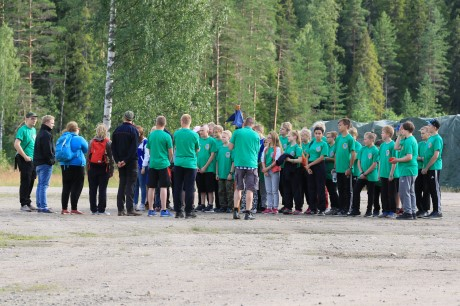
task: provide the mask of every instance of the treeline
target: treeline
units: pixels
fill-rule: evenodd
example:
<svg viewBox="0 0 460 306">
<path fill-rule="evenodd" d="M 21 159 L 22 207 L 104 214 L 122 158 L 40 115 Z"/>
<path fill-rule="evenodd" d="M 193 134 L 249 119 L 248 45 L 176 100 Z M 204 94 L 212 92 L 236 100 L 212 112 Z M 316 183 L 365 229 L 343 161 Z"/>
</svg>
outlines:
<svg viewBox="0 0 460 306">
<path fill-rule="evenodd" d="M 69 120 L 77 121 L 88 138 L 92 135 L 95 124 L 102 121 L 104 105 L 110 5 L 116 8 L 112 118 L 117 123 L 125 109 L 132 109 L 137 115 L 135 122 L 149 128 L 158 114 L 166 114 L 172 128 L 177 127 L 178 119 L 183 112 L 191 113 L 195 123 L 211 121 L 222 123 L 234 110 L 235 104 L 240 104 L 244 113 L 271 128 L 283 121 L 290 121 L 300 127 L 319 119 L 325 120 L 348 116 L 358 121 L 415 116 L 434 116 L 460 112 L 460 0 L 194 0 L 174 1 L 152 0 L 0 0 L 0 147 L 10 152 L 15 130 L 27 111 L 56 115 L 57 130 L 62 129 Z"/>
</svg>

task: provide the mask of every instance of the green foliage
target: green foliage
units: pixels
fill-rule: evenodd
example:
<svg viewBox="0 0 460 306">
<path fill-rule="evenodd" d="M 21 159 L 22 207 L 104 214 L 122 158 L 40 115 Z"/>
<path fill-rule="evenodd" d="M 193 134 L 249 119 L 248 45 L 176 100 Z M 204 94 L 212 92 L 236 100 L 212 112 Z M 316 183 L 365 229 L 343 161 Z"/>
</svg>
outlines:
<svg viewBox="0 0 460 306">
<path fill-rule="evenodd" d="M 439 112 L 438 102 L 436 88 L 435 84 L 432 82 L 431 77 L 426 73 L 420 85 L 418 90 L 417 103 L 417 111 L 416 115 L 424 117 L 435 117 Z"/>
<path fill-rule="evenodd" d="M 406 89 L 403 98 L 402 103 L 403 109 L 402 113 L 404 117 L 413 117 L 417 116 L 418 110 L 418 106 L 416 102 L 412 98 L 410 93 L 408 89 Z"/>
<path fill-rule="evenodd" d="M 377 119 L 376 115 L 370 107 L 371 101 L 371 94 L 365 79 L 362 74 L 359 74 L 351 96 L 350 98 L 355 106 L 353 109 L 352 116 L 353 119 L 359 122 L 364 122 L 371 121 Z"/>
</svg>

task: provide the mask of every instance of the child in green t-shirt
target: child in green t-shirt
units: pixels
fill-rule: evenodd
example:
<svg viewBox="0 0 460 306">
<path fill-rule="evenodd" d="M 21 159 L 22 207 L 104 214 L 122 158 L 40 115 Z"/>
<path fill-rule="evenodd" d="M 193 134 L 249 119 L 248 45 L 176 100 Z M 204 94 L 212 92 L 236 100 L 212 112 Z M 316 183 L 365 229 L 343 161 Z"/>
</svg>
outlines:
<svg viewBox="0 0 460 306">
<path fill-rule="evenodd" d="M 374 200 L 374 194 L 375 184 L 378 180 L 377 162 L 379 153 L 377 147 L 374 145 L 376 136 L 373 132 L 366 132 L 364 136 L 364 145 L 360 150 L 358 154 L 357 162 L 359 173 L 357 180 L 353 189 L 353 202 L 352 209 L 349 215 L 353 216 L 360 215 L 360 193 L 365 186 L 367 186 L 368 199 L 368 203 L 365 217 L 379 216 L 380 207 L 378 206 L 372 211 Z"/>
<path fill-rule="evenodd" d="M 290 155 L 290 157 L 285 158 L 284 167 L 283 183 L 284 191 L 283 197 L 285 201 L 286 207 L 282 214 L 302 214 L 302 192 L 301 179 L 300 175 L 301 173 L 302 151 L 300 144 L 300 136 L 297 130 L 293 130 L 288 135 L 289 144 L 284 152 L 284 153 Z M 292 211 L 293 205 L 293 200 L 295 203 L 295 212 Z"/>
<path fill-rule="evenodd" d="M 228 148 L 229 141 L 232 135 L 230 131 L 227 130 L 222 132 L 221 138 L 222 140 L 222 146 L 218 150 L 216 160 L 216 179 L 218 182 L 218 192 L 220 207 L 220 212 L 226 212 L 231 213 L 234 207 L 233 202 L 234 189 L 233 188 L 234 182 L 233 177 L 234 171 L 233 156 L 232 152 Z"/>
</svg>

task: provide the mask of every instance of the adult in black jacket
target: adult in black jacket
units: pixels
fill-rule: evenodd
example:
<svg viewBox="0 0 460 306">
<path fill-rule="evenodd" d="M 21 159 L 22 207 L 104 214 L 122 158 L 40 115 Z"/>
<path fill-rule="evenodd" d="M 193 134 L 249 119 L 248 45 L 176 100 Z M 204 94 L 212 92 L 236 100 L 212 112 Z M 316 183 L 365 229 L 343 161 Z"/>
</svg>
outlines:
<svg viewBox="0 0 460 306">
<path fill-rule="evenodd" d="M 131 216 L 137 216 L 141 214 L 135 212 L 133 207 L 134 187 L 137 178 L 138 164 L 137 148 L 139 143 L 139 134 L 133 123 L 134 118 L 134 114 L 131 110 L 124 113 L 123 123 L 114 130 L 112 137 L 112 151 L 114 160 L 117 164 L 119 175 L 119 185 L 117 197 L 118 216 L 122 216 L 126 215 Z M 126 204 L 126 211 L 125 211 L 125 202 Z"/>
<path fill-rule="evenodd" d="M 48 208 L 47 195 L 47 191 L 52 172 L 52 169 L 55 162 L 55 147 L 52 134 L 51 132 L 54 126 L 54 117 L 50 115 L 47 115 L 42 118 L 42 124 L 35 141 L 34 150 L 34 164 L 36 168 L 36 172 L 38 177 L 38 183 L 36 191 L 36 196 L 37 208 L 39 213 L 51 213 L 52 211 Z"/>
</svg>

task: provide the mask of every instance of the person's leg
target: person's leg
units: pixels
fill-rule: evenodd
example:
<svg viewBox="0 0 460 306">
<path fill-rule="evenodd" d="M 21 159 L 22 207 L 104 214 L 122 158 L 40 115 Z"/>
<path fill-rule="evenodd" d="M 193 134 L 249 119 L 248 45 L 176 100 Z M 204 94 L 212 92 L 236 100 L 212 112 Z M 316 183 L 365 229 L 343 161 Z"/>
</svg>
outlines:
<svg viewBox="0 0 460 306">
<path fill-rule="evenodd" d="M 145 205 L 147 197 L 147 188 L 146 183 L 147 181 L 148 171 L 144 171 L 146 172 L 144 174 L 140 174 L 139 179 L 139 185 L 141 196 L 140 205 L 141 203 L 141 208 L 144 208 L 145 210 Z M 141 172 L 141 170 L 138 171 Z"/>
<path fill-rule="evenodd" d="M 194 184 L 196 175 L 196 169 L 187 168 L 185 172 L 184 180 L 185 198 L 185 212 L 189 215 L 192 211 L 194 202 L 194 192 L 195 188 Z"/>
<path fill-rule="evenodd" d="M 133 204 L 136 206 L 138 205 L 139 196 L 140 180 L 141 173 L 139 172 L 136 179 L 134 186 Z"/>
<path fill-rule="evenodd" d="M 330 197 L 331 209 L 338 209 L 339 207 L 339 199 L 337 191 L 337 184 L 332 181 L 333 180 L 327 179 L 326 182 L 326 187 L 328 191 L 329 197 Z"/>
<path fill-rule="evenodd" d="M 422 212 L 424 211 L 423 199 L 423 188 L 424 184 L 423 179 L 424 181 L 423 176 L 421 172 L 421 169 L 418 170 L 418 175 L 415 182 L 415 188 L 417 211 Z"/>
<path fill-rule="evenodd" d="M 389 182 L 388 178 L 380 178 L 381 182 L 381 195 L 382 207 L 382 211 L 384 214 L 390 212 L 389 197 Z"/>
<path fill-rule="evenodd" d="M 324 162 L 314 166 L 314 173 L 316 189 L 316 192 L 318 200 L 317 209 L 323 213 L 326 209 L 326 196 L 325 191 L 326 171 Z"/>
<path fill-rule="evenodd" d="M 292 210 L 293 206 L 293 195 L 292 184 L 291 180 L 293 179 L 291 174 L 288 175 L 285 171 L 284 175 L 283 188 L 284 191 L 283 198 L 284 207 L 289 210 Z"/>
<path fill-rule="evenodd" d="M 44 192 L 43 179 L 44 165 L 40 165 L 36 167 L 36 171 L 38 179 L 38 181 L 36 191 L 36 203 L 37 209 L 42 209 L 43 206 L 44 208 L 43 197 L 42 199 Z"/>
<path fill-rule="evenodd" d="M 98 203 L 97 211 L 100 213 L 105 213 L 107 205 L 107 189 L 109 178 L 109 173 L 105 170 L 103 170 L 99 173 L 98 178 L 98 184 L 99 188 Z"/>
<path fill-rule="evenodd" d="M 136 181 L 137 177 L 138 170 L 138 166 L 136 161 L 131 161 L 124 166 L 127 167 L 127 175 L 125 188 L 125 192 L 126 206 L 127 212 L 132 212 L 134 209 L 133 205 L 134 185 Z"/>
<path fill-rule="evenodd" d="M 244 175 L 244 170 L 240 169 L 236 169 L 235 174 L 235 181 L 234 200 L 234 210 L 235 208 L 238 212 L 240 209 L 241 194 L 244 189 L 244 181 L 243 183 Z"/>
<path fill-rule="evenodd" d="M 273 209 L 274 207 L 274 194 L 272 190 L 272 178 L 274 173 L 270 171 L 266 174 L 268 175 L 264 175 L 264 182 L 265 188 L 267 195 L 267 208 L 269 209 Z"/>
<path fill-rule="evenodd" d="M 412 209 L 411 207 L 410 190 L 410 181 L 407 176 L 403 176 L 399 178 L 399 194 L 402 205 L 402 207 L 405 213 L 411 213 Z"/>
<path fill-rule="evenodd" d="M 233 185 L 234 187 L 234 181 L 232 180 L 226 180 L 225 183 L 226 192 L 226 196 L 227 210 L 229 209 L 233 209 L 234 207 L 233 198 L 234 194 L 234 190 Z"/>
<path fill-rule="evenodd" d="M 303 203 L 303 198 L 302 181 L 302 177 L 301 168 L 297 168 L 294 174 L 293 187 L 293 195 L 295 206 L 295 210 L 300 212 L 302 211 Z"/>
<path fill-rule="evenodd" d="M 52 171 L 53 167 L 50 165 L 42 165 L 44 166 L 42 176 L 43 183 L 42 181 L 42 194 L 41 199 L 45 209 L 48 208 L 47 194 L 47 190 L 49 186 L 50 178 L 51 180 Z"/>
<path fill-rule="evenodd" d="M 97 213 L 98 211 L 97 194 L 99 186 L 99 177 L 100 177 L 99 173 L 96 173 L 96 169 L 95 166 L 90 166 L 90 167 L 87 173 L 88 180 L 89 194 L 90 209 L 92 213 Z"/>
<path fill-rule="evenodd" d="M 367 193 L 368 197 L 367 202 L 367 210 L 365 211 L 369 211 L 372 212 L 373 210 L 374 198 L 375 187 L 375 183 L 373 182 L 368 181 L 366 182 L 367 188 Z M 375 207 L 374 208 L 374 212 L 376 212 Z M 378 209 L 377 212 L 379 211 Z"/>
<path fill-rule="evenodd" d="M 271 185 L 272 190 L 273 200 L 273 209 L 275 209 L 277 210 L 279 206 L 279 196 L 280 198 L 279 192 L 280 174 L 280 172 L 276 172 L 271 175 L 272 187 Z"/>
<path fill-rule="evenodd" d="M 410 183 L 410 187 L 409 191 L 410 195 L 411 211 L 412 215 L 414 215 L 415 217 L 416 211 L 416 206 L 415 189 L 415 182 L 416 176 L 411 176 L 410 178 L 409 176 Z"/>
<path fill-rule="evenodd" d="M 316 173 L 314 171 L 312 174 L 308 174 L 308 178 L 307 176 L 308 181 L 307 185 L 309 189 L 308 191 L 309 201 L 309 205 L 310 211 L 315 212 L 318 208 L 318 199 L 316 183 L 315 177 Z"/>
<path fill-rule="evenodd" d="M 380 211 L 381 206 L 380 205 L 380 201 L 381 187 L 376 184 L 374 184 L 374 194 L 373 198 L 374 214 L 379 213 Z"/>
<path fill-rule="evenodd" d="M 35 171 L 34 169 L 33 162 L 26 162 L 20 155 L 17 159 L 18 161 L 18 165 L 20 173 L 20 183 L 19 194 L 21 206 L 26 206 L 24 205 L 31 206 L 30 192 L 31 194 L 31 184 L 33 186 L 34 175 Z"/>
<path fill-rule="evenodd" d="M 227 201 L 226 184 L 226 180 L 222 179 L 219 179 L 219 181 L 217 181 L 218 187 L 218 195 L 220 206 L 223 209 L 227 209 L 228 205 Z"/>
<path fill-rule="evenodd" d="M 353 201 L 352 208 L 351 212 L 354 214 L 359 214 L 360 212 L 360 193 L 363 188 L 366 184 L 367 181 L 365 180 L 358 179 L 355 184 L 354 186 L 353 193 Z"/>
<path fill-rule="evenodd" d="M 183 190 L 184 172 L 184 168 L 179 166 L 174 166 L 174 180 L 173 195 L 174 209 L 176 213 L 178 213 L 182 212 L 182 196 Z M 149 204 L 150 202 L 150 197 L 149 199 Z"/>
<path fill-rule="evenodd" d="M 282 207 L 285 208 L 286 206 L 284 195 L 284 179 L 285 173 L 284 169 L 281 169 L 280 174 L 279 191 L 281 197 Z"/>
<path fill-rule="evenodd" d="M 337 173 L 337 180 L 338 192 L 340 209 L 343 213 L 348 211 L 349 199 L 349 192 L 348 190 L 349 186 L 349 182 L 348 184 L 349 178 L 343 173 Z"/>
<path fill-rule="evenodd" d="M 429 170 L 427 173 L 428 178 L 429 182 L 429 194 L 431 195 L 431 199 L 433 204 L 433 212 L 437 212 L 442 213 L 441 204 L 441 193 L 439 181 L 440 177 L 440 170 Z"/>
<path fill-rule="evenodd" d="M 78 208 L 78 201 L 82 191 L 84 183 L 84 176 L 85 172 L 84 167 L 76 166 L 70 166 L 73 173 L 73 183 L 71 189 L 71 210 L 77 210 Z"/>
<path fill-rule="evenodd" d="M 68 210 L 68 204 L 70 196 L 71 189 L 72 183 L 72 174 L 68 166 L 61 166 L 62 176 L 62 185 L 61 202 L 62 210 L 64 211 Z"/>
</svg>

